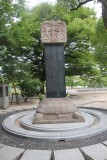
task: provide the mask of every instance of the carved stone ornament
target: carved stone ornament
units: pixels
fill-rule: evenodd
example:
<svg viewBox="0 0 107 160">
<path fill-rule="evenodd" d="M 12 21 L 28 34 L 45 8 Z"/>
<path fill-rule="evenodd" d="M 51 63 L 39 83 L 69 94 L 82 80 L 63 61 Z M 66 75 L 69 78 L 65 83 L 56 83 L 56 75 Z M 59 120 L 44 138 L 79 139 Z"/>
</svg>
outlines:
<svg viewBox="0 0 107 160">
<path fill-rule="evenodd" d="M 64 22 L 60 21 L 46 21 L 42 23 L 41 26 L 41 41 L 43 44 L 47 44 L 51 43 L 49 44 L 56 43 L 65 43 L 67 42 L 67 38 L 66 25 Z"/>
</svg>

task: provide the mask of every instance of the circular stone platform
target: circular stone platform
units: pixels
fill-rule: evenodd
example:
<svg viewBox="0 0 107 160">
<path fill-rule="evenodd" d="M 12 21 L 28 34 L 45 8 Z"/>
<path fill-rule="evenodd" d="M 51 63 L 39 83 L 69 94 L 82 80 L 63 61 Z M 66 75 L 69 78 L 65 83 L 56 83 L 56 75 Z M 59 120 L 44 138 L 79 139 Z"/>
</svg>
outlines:
<svg viewBox="0 0 107 160">
<path fill-rule="evenodd" d="M 83 138 L 93 136 L 103 132 L 107 130 L 107 112 L 102 112 L 101 110 L 99 111 L 95 109 L 79 109 L 83 116 L 85 120 L 85 122 L 76 123 L 54 124 L 40 124 L 32 125 L 32 121 L 35 110 L 18 113 L 10 116 L 3 121 L 2 125 L 4 129 L 13 134 L 23 136 L 21 137 L 26 137 L 39 139 L 50 140 L 63 140 L 67 141 L 73 139 Z"/>
<path fill-rule="evenodd" d="M 89 127 L 93 125 L 95 118 L 91 115 L 87 113 L 83 112 L 81 112 L 81 113 L 85 120 L 85 122 L 71 123 L 66 123 L 50 124 L 32 124 L 33 118 L 33 117 L 35 113 L 36 112 L 32 111 L 34 113 L 29 113 L 29 114 L 24 116 L 23 118 L 22 116 L 20 123 L 23 128 L 30 130 L 44 132 L 61 132 L 62 130 L 62 132 L 66 131 L 64 132 L 70 131 L 77 130 Z M 18 121 L 17 119 L 16 122 Z"/>
</svg>

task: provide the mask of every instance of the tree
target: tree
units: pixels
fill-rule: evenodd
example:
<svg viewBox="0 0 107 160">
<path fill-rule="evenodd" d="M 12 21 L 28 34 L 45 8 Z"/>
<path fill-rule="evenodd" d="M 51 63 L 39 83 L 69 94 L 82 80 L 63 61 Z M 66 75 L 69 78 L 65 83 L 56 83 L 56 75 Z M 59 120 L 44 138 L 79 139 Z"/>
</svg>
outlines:
<svg viewBox="0 0 107 160">
<path fill-rule="evenodd" d="M 93 88 L 97 87 L 96 84 L 100 84 L 98 83 L 102 81 L 101 80 L 102 76 L 100 70 L 96 67 L 97 68 L 94 67 L 92 71 L 92 72 L 85 74 L 81 75 L 80 77 L 84 82 L 84 89 L 85 87 L 86 86 L 91 87 L 95 87 Z"/>
<path fill-rule="evenodd" d="M 76 10 L 85 4 L 94 0 L 65 0 L 67 1 L 61 0 L 57 0 L 58 4 L 62 5 L 60 6 L 66 6 L 69 10 L 73 11 L 71 10 Z M 102 3 L 103 5 L 103 6 L 107 7 L 107 0 L 99 0 L 98 2 Z"/>
<path fill-rule="evenodd" d="M 21 6 L 24 4 L 24 0 L 20 1 L 21 0 L 16 0 L 16 2 L 15 2 L 12 0 L 0 0 L 0 46 L 5 46 L 9 48 L 9 47 L 14 45 L 14 42 L 11 37 L 10 34 L 12 26 L 19 20 L 20 20 L 22 11 L 24 12 L 25 9 L 24 6 Z"/>
<path fill-rule="evenodd" d="M 95 49 L 94 52 L 95 58 L 98 63 L 98 67 L 101 72 L 103 76 L 107 76 L 107 62 L 106 64 L 107 60 L 107 42 L 106 44 L 107 40 L 107 31 L 104 26 L 102 19 L 100 19 L 97 21 L 95 33 L 92 38 L 92 41 Z"/>
<path fill-rule="evenodd" d="M 21 48 L 21 54 L 22 54 L 30 61 L 32 65 L 32 69 L 31 70 L 34 77 L 40 79 L 43 84 L 45 80 L 45 71 L 44 67 L 45 67 L 43 46 L 41 45 L 40 36 L 40 23 L 45 20 L 60 20 L 65 21 L 67 25 L 68 35 L 68 42 L 65 47 L 65 61 L 66 65 L 65 67 L 66 71 L 66 75 L 78 75 L 82 74 L 86 72 L 92 72 L 93 66 L 95 66 L 94 56 L 92 52 L 92 47 L 90 41 L 90 37 L 91 33 L 93 34 L 94 30 L 94 26 L 96 22 L 95 15 L 95 13 L 91 10 L 87 8 L 81 8 L 77 11 L 72 12 L 68 11 L 64 8 L 57 6 L 58 5 L 52 6 L 48 4 L 46 3 L 39 6 L 36 6 L 28 17 L 27 21 L 29 25 L 28 26 L 28 27 L 33 26 L 35 26 L 35 31 L 33 32 L 34 31 L 31 32 L 33 37 L 35 37 L 36 41 L 36 43 L 32 45 L 31 44 L 30 50 L 26 48 Z M 25 22 L 23 21 L 24 25 L 26 21 L 26 19 L 25 18 Z"/>
<path fill-rule="evenodd" d="M 10 40 L 7 35 L 8 35 L 7 30 L 7 28 L 9 28 L 13 20 L 14 19 L 12 19 L 14 15 L 13 10 L 12 0 L 6 1 L 8 0 L 1 0 L 0 3 L 0 45 L 4 45 L 9 46 L 10 42 Z"/>
<path fill-rule="evenodd" d="M 11 52 L 5 49 L 6 50 L 2 50 L 0 57 L 0 65 L 2 69 L 2 75 L 1 73 L 2 83 L 12 83 L 15 93 L 16 97 L 16 103 L 19 103 L 18 95 L 17 94 L 16 87 L 20 82 L 24 80 L 32 77 L 31 74 L 30 70 L 31 66 L 31 64 L 27 61 L 21 57 L 17 56 L 13 53 L 11 53 L 15 51 L 13 50 L 11 50 Z"/>
<path fill-rule="evenodd" d="M 96 22 L 95 13 L 91 10 L 87 8 L 81 8 L 77 11 L 69 12 L 71 11 L 66 11 L 66 9 L 58 6 L 52 6 L 46 3 L 39 6 L 35 7 L 31 13 L 30 24 L 36 22 L 37 26 L 35 25 L 35 33 L 34 35 L 37 41 L 36 45 L 32 46 L 32 51 L 25 55 L 29 60 L 30 58 L 32 65 L 33 63 L 32 73 L 37 77 L 43 82 L 44 82 L 45 78 L 45 73 L 44 64 L 45 66 L 44 57 L 44 52 L 40 39 L 40 30 L 39 30 L 41 21 L 48 20 L 60 20 L 65 21 L 67 25 L 68 35 L 68 41 L 65 47 L 65 61 L 66 65 L 65 67 L 66 71 L 66 75 L 79 75 L 84 73 L 85 72 L 92 72 L 93 66 L 95 66 L 94 56 L 92 52 L 92 47 L 90 41 L 90 36 L 94 31 L 94 27 Z"/>
<path fill-rule="evenodd" d="M 91 73 L 96 63 L 94 59 L 93 48 L 91 41 L 90 42 L 91 37 L 90 35 L 94 33 L 94 29 L 96 22 L 95 13 L 91 10 L 87 8 L 82 7 L 76 11 L 71 12 L 64 7 L 63 8 L 58 6 L 58 5 L 53 6 L 46 3 L 35 7 L 31 12 L 24 12 L 23 13 L 21 9 L 18 10 L 20 16 L 19 21 L 15 22 L 17 23 L 12 23 L 10 29 L 8 29 L 8 36 L 6 37 L 10 37 L 12 43 L 7 47 L 5 46 L 1 47 L 1 52 L 0 50 L 1 56 L 1 62 L 5 61 L 7 63 L 0 63 L 1 67 L 4 68 L 3 71 L 6 76 L 6 78 L 10 80 L 10 76 L 9 72 L 13 72 L 13 79 L 15 83 L 18 78 L 17 74 L 22 74 L 31 75 L 31 77 L 35 78 L 39 78 L 42 83 L 43 84 L 45 80 L 45 71 L 44 52 L 43 47 L 40 40 L 40 23 L 45 20 L 60 20 L 65 21 L 67 25 L 68 37 L 68 41 L 65 47 L 65 63 L 66 75 L 81 75 L 85 73 L 87 74 Z M 23 79 L 27 76 L 21 76 L 20 80 L 25 80 Z M 17 71 L 19 72 L 16 72 L 16 68 L 18 68 Z M 10 67 L 10 71 L 9 70 Z"/>
<path fill-rule="evenodd" d="M 67 6 L 65 7 L 71 11 L 76 10 L 86 3 L 93 1 L 94 0 L 65 0 L 67 1 L 63 0 L 57 0 L 57 1 L 60 6 L 65 6 L 63 7 Z M 105 26 L 107 30 L 107 0 L 99 0 L 98 2 L 102 3 L 102 11 L 103 21 L 105 25 Z"/>
<path fill-rule="evenodd" d="M 81 76 L 67 76 L 66 79 L 66 86 L 71 86 L 72 89 L 74 86 L 84 86 L 84 80 L 79 77 Z"/>
<path fill-rule="evenodd" d="M 106 28 L 107 29 L 107 4 L 106 4 L 106 8 L 105 5 L 102 5 L 102 17 L 103 17 L 103 21 Z M 107 2 L 106 2 L 107 3 Z"/>
<path fill-rule="evenodd" d="M 31 12 L 27 18 L 28 19 L 24 19 L 25 22 L 23 23 L 25 24 L 27 20 L 29 30 L 31 28 L 30 25 L 32 26 L 33 30 L 31 30 L 31 34 L 30 34 L 35 41 L 35 43 L 32 43 L 32 40 L 31 42 L 31 46 L 27 48 L 23 48 L 21 49 L 21 53 L 31 62 L 32 66 L 31 71 L 34 78 L 39 78 L 42 83 L 43 84 L 44 84 L 45 78 L 45 70 L 44 53 L 43 46 L 42 46 L 40 38 L 40 23 L 45 20 L 48 20 L 51 14 L 52 10 L 52 6 L 47 3 L 45 3 L 35 7 Z M 44 85 L 42 85 L 41 90 L 42 93 L 44 93 Z"/>
<path fill-rule="evenodd" d="M 86 8 L 80 8 L 79 10 L 75 11 L 71 14 L 72 20 L 73 21 L 67 22 L 68 34 L 68 42 L 65 49 L 65 62 L 66 66 L 65 67 L 66 75 L 81 75 L 85 73 L 88 74 L 90 71 L 90 74 L 96 65 L 93 52 L 93 46 L 90 40 L 91 38 L 91 34 L 93 34 L 96 21 L 93 11 L 90 10 Z M 71 19 L 70 16 L 69 18 Z"/>
<path fill-rule="evenodd" d="M 35 43 L 35 42 L 34 38 L 29 34 L 32 34 L 28 32 L 27 23 L 23 24 L 23 19 L 28 15 L 25 8 L 24 7 L 24 0 L 20 1 L 21 0 L 17 0 L 15 3 L 11 0 L 7 1 L 8 0 L 1 0 L 0 3 L 0 16 L 1 14 L 0 21 L 0 45 L 0 66 L 2 69 L 2 74 L 1 76 L 4 83 L 8 82 L 9 84 L 10 82 L 12 83 L 15 90 L 16 98 L 18 104 L 18 100 L 19 102 L 16 92 L 16 85 L 21 81 L 27 77 L 31 76 L 30 71 L 31 65 L 29 62 L 21 53 L 22 48 L 26 48 L 26 49 L 30 48 L 31 43 Z M 26 11 L 26 15 L 25 13 Z"/>
</svg>

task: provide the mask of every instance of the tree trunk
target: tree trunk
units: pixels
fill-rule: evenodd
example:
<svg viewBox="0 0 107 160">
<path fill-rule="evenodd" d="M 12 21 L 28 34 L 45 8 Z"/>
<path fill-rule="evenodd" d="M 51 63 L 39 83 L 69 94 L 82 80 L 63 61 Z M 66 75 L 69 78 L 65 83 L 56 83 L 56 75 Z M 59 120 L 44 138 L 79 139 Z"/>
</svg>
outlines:
<svg viewBox="0 0 107 160">
<path fill-rule="evenodd" d="M 104 24 L 107 30 L 107 6 L 106 8 L 103 4 L 102 6 L 102 15 Z"/>
<path fill-rule="evenodd" d="M 99 0 L 99 2 L 101 2 L 103 6 L 105 6 L 106 9 L 107 7 L 107 0 Z"/>
<path fill-rule="evenodd" d="M 28 97 L 26 95 L 24 98 L 24 102 L 27 103 L 28 101 Z"/>
<path fill-rule="evenodd" d="M 40 89 L 40 93 L 42 94 L 45 94 L 44 89 L 44 83 Z"/>
<path fill-rule="evenodd" d="M 19 104 L 19 99 L 16 89 L 16 87 L 13 81 L 12 83 L 15 93 L 16 100 L 16 104 Z"/>
</svg>

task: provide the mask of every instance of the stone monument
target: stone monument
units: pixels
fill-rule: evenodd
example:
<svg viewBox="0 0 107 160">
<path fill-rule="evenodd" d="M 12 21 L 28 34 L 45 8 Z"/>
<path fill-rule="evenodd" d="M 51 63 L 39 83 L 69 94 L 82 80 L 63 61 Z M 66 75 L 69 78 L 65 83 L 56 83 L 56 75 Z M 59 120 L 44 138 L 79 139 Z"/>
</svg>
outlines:
<svg viewBox="0 0 107 160">
<path fill-rule="evenodd" d="M 9 107 L 9 103 L 8 90 L 8 86 L 5 84 L 1 84 L 0 87 L 0 108 L 4 109 Z"/>
<path fill-rule="evenodd" d="M 45 63 L 46 83 L 46 98 L 40 102 L 39 106 L 38 107 L 34 116 L 33 123 L 56 123 L 81 122 L 85 121 L 81 114 L 78 110 L 76 106 L 72 103 L 71 99 L 67 98 L 66 97 L 65 77 L 64 52 L 64 45 L 67 41 L 67 38 L 66 25 L 64 22 L 60 21 L 46 21 L 41 24 L 41 41 L 44 46 L 45 52 Z"/>
<path fill-rule="evenodd" d="M 48 22 L 43 22 L 41 26 L 41 41 L 44 45 L 45 51 L 45 61 L 46 79 L 46 94 L 47 98 L 55 98 L 66 97 L 65 80 L 64 62 L 64 46 L 63 44 L 67 42 L 67 39 L 66 26 L 64 22 L 56 21 L 58 22 L 52 21 L 46 21 Z"/>
</svg>

